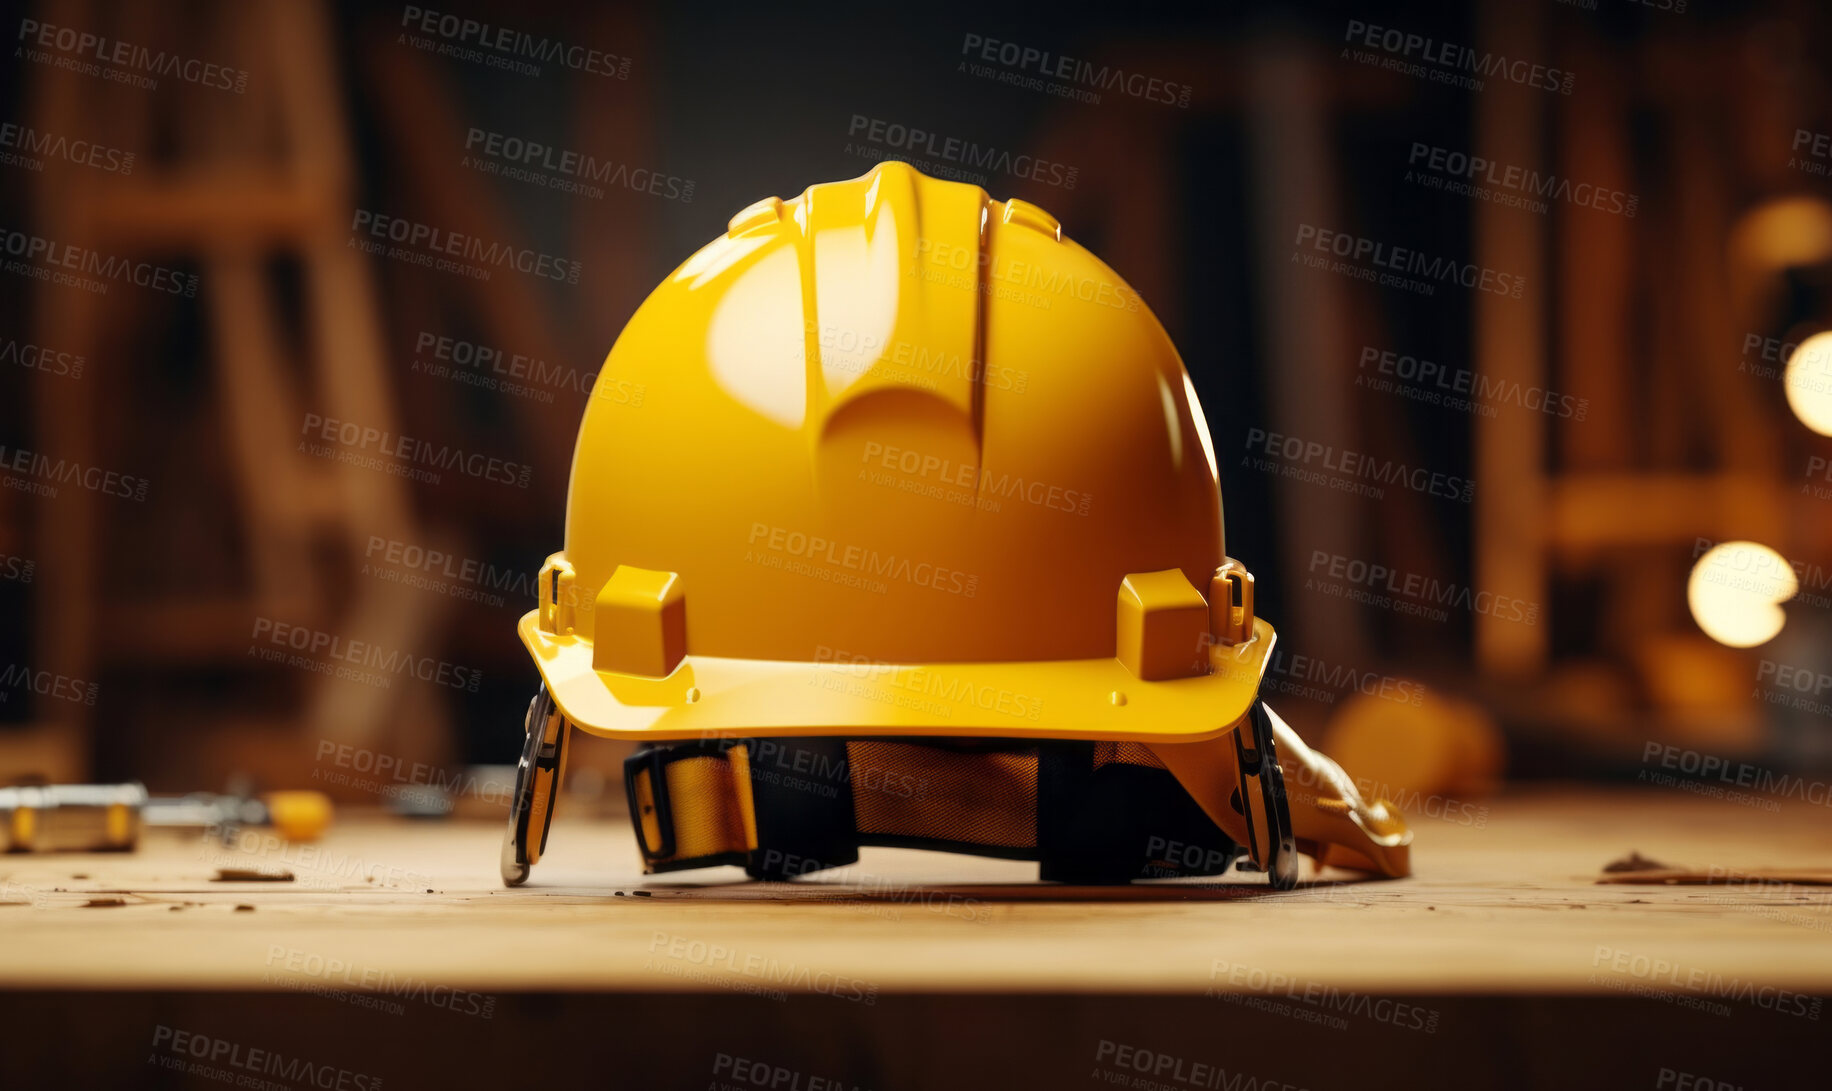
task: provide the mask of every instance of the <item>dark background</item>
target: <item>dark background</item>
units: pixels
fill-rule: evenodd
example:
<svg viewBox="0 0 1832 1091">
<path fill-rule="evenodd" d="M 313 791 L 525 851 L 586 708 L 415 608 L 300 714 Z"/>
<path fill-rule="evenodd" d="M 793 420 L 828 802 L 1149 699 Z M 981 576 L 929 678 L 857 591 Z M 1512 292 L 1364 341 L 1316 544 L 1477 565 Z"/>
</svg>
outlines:
<svg viewBox="0 0 1832 1091">
<path fill-rule="evenodd" d="M 241 95 L 163 79 L 154 90 L 123 86 L 7 51 L 0 121 L 135 153 L 131 174 L 46 157 L 41 169 L 0 164 L 0 226 L 197 274 L 194 300 L 115 283 L 105 295 L 0 273 L 0 339 L 84 355 L 81 377 L 0 363 L 0 442 L 149 481 L 143 502 L 66 486 L 54 497 L 0 489 L 0 666 L 0 777 L 145 780 L 156 789 L 214 788 L 238 771 L 269 787 L 295 786 L 327 740 L 448 766 L 513 761 L 534 676 L 513 633 L 527 584 L 484 602 L 387 584 L 363 568 L 377 534 L 529 577 L 560 542 L 570 450 L 586 393 L 556 386 L 550 401 L 436 378 L 415 369 L 417 336 L 430 332 L 521 352 L 575 375 L 594 370 L 645 293 L 749 203 L 922 153 L 858 147 L 854 118 L 880 119 L 1075 167 L 1074 187 L 966 168 L 971 182 L 1039 204 L 1139 290 L 1177 342 L 1202 398 L 1222 469 L 1229 550 L 1259 575 L 1259 611 L 1281 631 L 1283 713 L 1310 738 L 1359 731 L 1378 748 L 1422 747 L 1408 723 L 1476 740 L 1433 787 L 1476 792 L 1500 775 L 1635 778 L 1651 740 L 1806 771 L 1827 763 L 1825 707 L 1775 684 L 1776 666 L 1826 671 L 1828 511 L 1807 468 L 1832 445 L 1799 422 L 1750 337 L 1796 341 L 1825 324 L 1832 188 L 1796 135 L 1829 132 L 1825 10 L 1815 3 L 1560 3 L 1133 6 L 565 4 L 453 1 L 428 7 L 628 57 L 624 79 L 546 66 L 534 77 L 413 49 L 398 5 L 9 4 L 9 35 L 27 18 L 213 60 L 248 73 Z M 436 486 L 333 465 L 295 450 L 300 416 L 344 403 L 407 434 L 533 466 L 525 490 L 451 475 Z M 1779 637 L 1750 651 L 1713 642 L 1687 611 L 1686 580 L 1704 546 L 1731 538 L 1762 542 L 1794 564 L 1803 591 Z M 497 272 L 489 283 L 351 250 L 356 210 L 381 212 L 579 260 L 577 286 Z M 400 646 L 482 674 L 476 693 L 404 679 L 383 690 L 252 656 L 263 618 Z M 1442 283 L 1428 297 L 1293 263 L 1305 223 L 1513 273 L 1527 285 L 1518 301 Z M 1473 481 L 1472 503 L 1388 487 L 1378 499 L 1286 479 L 1242 464 L 1255 428 Z M 1109 92 L 1083 103 L 962 72 L 969 34 L 1118 66 L 1191 88 L 1186 106 Z M 1490 78 L 1476 91 L 1362 63 L 1344 53 L 1353 22 L 1382 25 L 1572 73 L 1570 95 Z M 1408 179 L 1410 152 L 1422 143 L 1634 196 L 1634 216 L 1552 198 L 1539 210 L 1438 190 Z M 598 195 L 564 193 L 464 165 L 472 127 L 550 144 L 668 177 L 680 200 L 610 184 Z M 1356 385 L 1365 345 L 1566 395 L 1583 419 L 1500 401 L 1489 416 Z M 1526 604 L 1531 622 L 1453 606 L 1441 621 L 1306 588 L 1318 550 Z M 1368 696 L 1369 679 L 1411 683 L 1424 703 Z M 597 743 L 573 761 L 608 770 L 618 748 Z"/>
</svg>

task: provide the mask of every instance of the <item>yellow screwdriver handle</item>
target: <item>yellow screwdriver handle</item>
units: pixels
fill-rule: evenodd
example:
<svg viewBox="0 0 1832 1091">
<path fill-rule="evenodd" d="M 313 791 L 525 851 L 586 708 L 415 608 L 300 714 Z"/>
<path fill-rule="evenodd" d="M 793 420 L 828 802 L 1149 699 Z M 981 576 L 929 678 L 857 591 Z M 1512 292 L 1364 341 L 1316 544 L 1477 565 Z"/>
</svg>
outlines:
<svg viewBox="0 0 1832 1091">
<path fill-rule="evenodd" d="M 321 792 L 304 790 L 266 792 L 263 798 L 268 810 L 270 822 L 279 835 L 291 841 L 316 841 L 332 821 L 333 807 L 331 799 Z"/>
</svg>

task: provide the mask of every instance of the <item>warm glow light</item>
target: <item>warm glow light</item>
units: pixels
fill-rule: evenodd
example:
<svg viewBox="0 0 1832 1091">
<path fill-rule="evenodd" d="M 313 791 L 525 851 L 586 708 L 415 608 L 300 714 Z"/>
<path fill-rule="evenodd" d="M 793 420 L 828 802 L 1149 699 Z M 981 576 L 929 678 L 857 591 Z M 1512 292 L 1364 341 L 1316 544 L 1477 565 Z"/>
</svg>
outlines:
<svg viewBox="0 0 1832 1091">
<path fill-rule="evenodd" d="M 1753 647 L 1766 642 L 1780 632 L 1787 619 L 1779 604 L 1793 597 L 1798 588 L 1797 577 L 1785 558 L 1769 547 L 1750 541 L 1727 541 L 1714 547 L 1697 560 L 1687 584 L 1688 603 L 1694 619 L 1705 634 L 1730 647 Z"/>
<path fill-rule="evenodd" d="M 1786 395 L 1790 407 L 1804 425 L 1822 435 L 1832 435 L 1832 331 L 1822 331 L 1804 339 L 1789 358 L 1784 379 Z"/>
<path fill-rule="evenodd" d="M 1818 264 L 1832 258 L 1832 207 L 1818 197 L 1792 196 L 1768 201 L 1743 216 L 1732 233 L 1731 250 L 1740 257 L 1740 262 L 1761 269 L 1777 269 Z"/>
</svg>

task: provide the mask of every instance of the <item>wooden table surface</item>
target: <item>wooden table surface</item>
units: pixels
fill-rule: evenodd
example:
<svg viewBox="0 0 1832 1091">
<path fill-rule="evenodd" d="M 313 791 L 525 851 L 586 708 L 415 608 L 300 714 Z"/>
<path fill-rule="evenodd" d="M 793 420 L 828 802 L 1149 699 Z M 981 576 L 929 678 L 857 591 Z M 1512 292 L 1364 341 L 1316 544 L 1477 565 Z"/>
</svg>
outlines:
<svg viewBox="0 0 1832 1091">
<path fill-rule="evenodd" d="M 868 847 L 857 866 L 787 884 L 750 884 L 735 868 L 642 877 L 626 824 L 561 817 L 528 886 L 504 890 L 496 875 L 500 830 L 492 822 L 414 823 L 348 816 L 317 846 L 282 845 L 249 832 L 232 848 L 167 834 L 130 855 L 0 856 L 0 984 L 8 987 L 265 988 L 322 984 L 329 964 L 345 984 L 389 973 L 475 989 L 684 990 L 812 987 L 799 968 L 878 991 L 1202 992 L 1283 980 L 1365 990 L 1446 993 L 1620 992 L 1651 984 L 1684 991 L 1714 974 L 1804 992 L 1832 993 L 1832 887 L 1739 884 L 1708 886 L 1597 885 L 1602 865 L 1633 850 L 1669 864 L 1722 869 L 1832 866 L 1832 823 L 1825 808 L 1784 800 L 1776 811 L 1669 794 L 1542 791 L 1490 800 L 1462 823 L 1416 819 L 1415 878 L 1387 883 L 1310 874 L 1294 892 L 1270 892 L 1256 875 L 1100 889 L 1035 884 L 1033 864 Z M 294 882 L 211 882 L 217 867 L 290 868 Z"/>
<path fill-rule="evenodd" d="M 1824 995 L 1832 994 L 1832 887 L 1736 883 L 1701 886 L 1598 885 L 1602 865 L 1629 852 L 1696 869 L 1823 868 L 1832 863 L 1832 828 L 1824 809 L 1796 799 L 1755 806 L 1670 793 L 1539 790 L 1456 811 L 1466 822 L 1418 819 L 1413 880 L 1351 883 L 1327 876 L 1275 894 L 1256 876 L 1092 890 L 1034 883 L 1034 865 L 941 854 L 868 849 L 857 867 L 784 885 L 749 884 L 733 869 L 643 878 L 625 823 L 562 816 L 529 887 L 500 888 L 496 823 L 419 824 L 347 814 L 321 844 L 302 848 L 249 836 L 233 848 L 168 835 L 130 855 L 0 856 L 0 1016 L 11 1029 L 0 1067 L 18 1086 L 351 1087 L 369 1091 L 477 1085 L 829 1089 L 1112 1087 L 1163 1089 L 1646 1087 L 1669 1090 L 1823 1086 Z M 212 882 L 223 867 L 290 869 L 293 882 Z"/>
</svg>

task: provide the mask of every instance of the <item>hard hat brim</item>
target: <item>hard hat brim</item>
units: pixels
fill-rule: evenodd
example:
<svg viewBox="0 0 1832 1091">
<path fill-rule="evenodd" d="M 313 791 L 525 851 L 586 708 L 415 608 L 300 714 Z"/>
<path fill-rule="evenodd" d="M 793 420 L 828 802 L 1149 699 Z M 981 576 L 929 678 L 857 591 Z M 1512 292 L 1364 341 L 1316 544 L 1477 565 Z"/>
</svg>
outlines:
<svg viewBox="0 0 1832 1091">
<path fill-rule="evenodd" d="M 868 661 L 775 661 L 687 655 L 667 677 L 656 678 L 594 670 L 592 643 L 575 635 L 557 635 L 541 629 L 538 610 L 522 617 L 517 629 L 556 703 L 569 722 L 592 735 L 629 740 L 672 740 L 727 737 L 830 736 L 944 736 L 1156 742 L 1195 742 L 1223 736 L 1243 723 L 1256 697 L 1277 635 L 1269 623 L 1255 618 L 1252 640 L 1209 648 L 1210 674 L 1159 681 L 1142 681 L 1117 658 L 1031 662 L 891 664 Z"/>
</svg>

